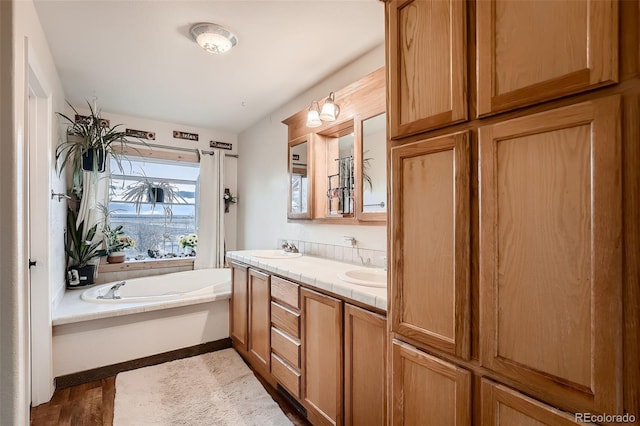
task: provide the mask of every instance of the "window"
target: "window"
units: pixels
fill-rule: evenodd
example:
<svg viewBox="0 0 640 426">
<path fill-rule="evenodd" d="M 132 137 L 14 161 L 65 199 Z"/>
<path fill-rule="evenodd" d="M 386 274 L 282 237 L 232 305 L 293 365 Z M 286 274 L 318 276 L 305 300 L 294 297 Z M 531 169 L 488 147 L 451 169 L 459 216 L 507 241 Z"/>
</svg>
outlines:
<svg viewBox="0 0 640 426">
<path fill-rule="evenodd" d="M 197 163 L 141 158 L 131 158 L 122 162 L 124 172 L 120 171 L 115 161 L 111 160 L 111 176 L 109 210 L 111 214 L 110 222 L 113 228 L 123 224 L 123 233 L 135 239 L 136 247 L 125 250 L 128 258 L 167 257 L 184 256 L 178 242 L 178 236 L 196 232 L 197 217 L 197 182 L 199 174 L 199 167 Z M 178 196 L 172 200 L 165 199 L 164 204 L 156 203 L 154 207 L 145 195 L 138 215 L 135 202 L 125 200 L 124 195 L 130 187 L 146 180 L 157 183 L 161 182 L 171 185 Z M 165 214 L 165 208 L 171 208 L 172 215 Z"/>
</svg>

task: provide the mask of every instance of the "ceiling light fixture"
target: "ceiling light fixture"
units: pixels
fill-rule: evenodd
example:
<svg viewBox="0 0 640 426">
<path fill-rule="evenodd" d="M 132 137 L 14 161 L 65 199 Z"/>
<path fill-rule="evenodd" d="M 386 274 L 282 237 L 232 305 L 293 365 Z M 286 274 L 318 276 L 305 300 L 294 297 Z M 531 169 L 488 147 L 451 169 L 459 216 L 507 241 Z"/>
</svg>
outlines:
<svg viewBox="0 0 640 426">
<path fill-rule="evenodd" d="M 307 117 L 306 126 L 312 128 L 321 126 L 323 121 L 330 122 L 336 121 L 337 118 L 340 112 L 340 108 L 335 102 L 335 97 L 334 92 L 330 92 L 320 111 L 318 101 L 313 101 L 307 112 Z"/>
<path fill-rule="evenodd" d="M 225 53 L 232 48 L 237 45 L 238 40 L 236 36 L 228 30 L 219 25 L 211 23 L 197 23 L 191 27 L 190 32 L 192 37 L 201 47 L 209 52 L 217 54 Z"/>
</svg>

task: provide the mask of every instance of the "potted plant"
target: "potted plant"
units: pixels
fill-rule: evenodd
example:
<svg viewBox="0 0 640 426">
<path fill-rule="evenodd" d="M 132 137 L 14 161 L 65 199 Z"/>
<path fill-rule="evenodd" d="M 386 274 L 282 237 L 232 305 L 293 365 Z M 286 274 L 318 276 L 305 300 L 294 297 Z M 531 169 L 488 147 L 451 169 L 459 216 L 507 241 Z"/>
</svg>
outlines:
<svg viewBox="0 0 640 426">
<path fill-rule="evenodd" d="M 198 238 L 196 234 L 192 233 L 191 234 L 183 235 L 179 236 L 178 242 L 181 249 L 185 250 L 185 254 L 188 256 L 195 256 L 196 254 L 195 250 L 197 246 L 198 242 Z"/>
<path fill-rule="evenodd" d="M 85 232 L 85 223 L 82 221 L 76 225 L 76 212 L 72 209 L 68 209 L 67 220 L 67 241 L 65 246 L 65 250 L 69 260 L 69 265 L 67 269 L 68 277 L 68 287 L 73 288 L 93 284 L 94 282 L 96 265 L 88 263 L 93 259 L 107 255 L 107 250 L 101 248 L 103 243 L 101 240 L 96 242 L 93 241 L 96 234 L 98 224 L 94 225 Z"/>
<path fill-rule="evenodd" d="M 154 210 L 156 204 L 162 204 L 166 216 L 171 220 L 172 216 L 172 211 L 171 204 L 178 201 L 187 202 L 179 193 L 178 188 L 164 181 L 152 181 L 143 174 L 143 179 L 133 184 L 128 186 L 123 194 L 123 200 L 135 203 L 136 214 L 140 214 L 141 206 L 148 202 Z"/>
<path fill-rule="evenodd" d="M 237 201 L 237 197 L 231 193 L 229 188 L 225 188 L 223 198 L 225 206 L 225 213 L 229 213 L 229 207 L 231 204 L 235 204 Z"/>
<path fill-rule="evenodd" d="M 123 250 L 126 248 L 135 248 L 135 240 L 124 233 L 122 224 L 114 228 L 107 224 L 103 229 L 103 233 L 107 256 L 107 262 L 112 263 L 122 263 L 125 259 L 125 254 Z"/>
<path fill-rule="evenodd" d="M 127 142 L 125 132 L 118 129 L 122 125 L 109 126 L 108 120 L 102 119 L 99 112 L 88 102 L 90 114 L 82 117 L 71 104 L 67 102 L 77 116 L 75 120 L 61 113 L 55 113 L 68 122 L 67 132 L 67 140 L 56 147 L 56 165 L 60 174 L 70 160 L 77 170 L 80 164 L 85 171 L 104 172 L 107 158 L 111 156 L 115 159 L 121 169 L 120 154 L 115 150 L 116 146 L 125 147 Z"/>
</svg>

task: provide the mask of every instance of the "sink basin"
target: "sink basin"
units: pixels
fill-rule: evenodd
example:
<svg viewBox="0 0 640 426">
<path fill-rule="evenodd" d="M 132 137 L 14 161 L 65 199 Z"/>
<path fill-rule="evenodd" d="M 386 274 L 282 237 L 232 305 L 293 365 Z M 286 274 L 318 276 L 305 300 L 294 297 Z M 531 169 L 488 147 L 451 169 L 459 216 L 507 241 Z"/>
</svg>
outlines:
<svg viewBox="0 0 640 426">
<path fill-rule="evenodd" d="M 252 252 L 252 256 L 260 258 L 269 259 L 288 259 L 301 257 L 303 255 L 300 253 L 296 253 L 286 252 L 283 250 L 257 250 Z"/>
<path fill-rule="evenodd" d="M 387 283 L 387 273 L 383 269 L 367 268 L 361 268 L 346 271 L 337 274 L 338 278 L 343 281 L 364 286 L 375 287 L 386 287 Z"/>
</svg>

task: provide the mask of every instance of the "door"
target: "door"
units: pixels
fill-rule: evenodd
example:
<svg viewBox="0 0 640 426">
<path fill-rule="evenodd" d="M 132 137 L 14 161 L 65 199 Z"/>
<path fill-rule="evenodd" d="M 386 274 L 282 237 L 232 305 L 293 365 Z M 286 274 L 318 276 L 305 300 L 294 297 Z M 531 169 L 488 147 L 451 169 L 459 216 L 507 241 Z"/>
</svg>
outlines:
<svg viewBox="0 0 640 426">
<path fill-rule="evenodd" d="M 620 97 L 612 96 L 479 128 L 480 224 L 480 357 L 483 365 L 522 384 L 531 393 L 568 409 L 613 413 L 622 412 L 622 336 L 618 331 L 622 329 L 622 222 L 620 112 Z"/>
<path fill-rule="evenodd" d="M 415 341 L 438 348 L 463 358 L 469 358 L 470 322 L 469 314 L 470 280 L 470 151 L 467 133 L 457 133 L 392 148 L 391 153 L 392 206 L 394 211 L 391 227 L 396 231 L 392 242 L 391 289 L 391 311 L 392 331 Z"/>
<path fill-rule="evenodd" d="M 386 378 L 386 358 L 387 348 L 386 319 L 381 316 L 345 303 L 344 308 L 344 346 L 345 356 L 344 360 L 345 394 L 344 400 L 345 420 L 346 425 L 387 425 Z"/>
<path fill-rule="evenodd" d="M 247 351 L 248 318 L 248 267 L 231 261 L 232 281 L 232 290 L 230 308 L 230 336 L 235 347 L 245 352 Z"/>
<path fill-rule="evenodd" d="M 512 109 L 617 82 L 618 78 L 618 0 L 507 1 L 503 0 L 477 1 L 477 72 L 478 112 L 479 116 Z"/>
<path fill-rule="evenodd" d="M 389 90 L 390 137 L 394 139 L 431 129 L 444 126 L 467 119 L 466 2 L 461 0 L 426 1 L 418 0 L 390 0 L 386 4 L 388 22 L 387 41 L 387 50 L 389 62 Z"/>
<path fill-rule="evenodd" d="M 342 405 L 343 395 L 343 364 L 342 321 L 343 317 L 342 304 L 340 300 L 306 289 L 301 289 L 302 329 L 302 397 L 303 403 L 307 409 L 310 421 L 315 424 L 343 425 Z"/>
<path fill-rule="evenodd" d="M 51 211 L 55 210 L 57 216 L 64 219 L 65 198 L 55 199 L 49 194 L 52 188 L 50 151 L 45 148 L 51 144 L 51 125 L 52 109 L 50 97 L 30 62 L 28 73 L 27 122 L 25 152 L 28 192 L 25 196 L 27 220 L 27 230 L 26 241 L 29 259 L 25 263 L 24 268 L 28 269 L 25 299 L 29 303 L 24 324 L 28 324 L 30 347 L 28 351 L 30 358 L 25 365 L 30 365 L 30 375 L 25 381 L 30 387 L 31 402 L 33 406 L 48 402 L 54 391 L 53 379 L 51 307 L 52 291 L 57 291 L 65 285 L 54 279 L 56 289 L 52 288 L 52 277 L 58 277 L 63 281 L 64 252 L 50 252 L 52 235 L 62 241 L 63 230 L 52 229 Z M 55 182 L 59 192 L 64 192 L 64 182 Z M 54 258 L 59 268 L 51 269 L 50 255 Z M 29 60 L 33 60 L 33 53 L 30 49 Z"/>
<path fill-rule="evenodd" d="M 462 426 L 471 424 L 471 372 L 420 351 L 406 344 L 393 340 L 392 345 L 392 378 L 391 395 L 392 401 L 391 425 L 409 425 L 434 426 L 451 425 Z"/>
<path fill-rule="evenodd" d="M 248 348 L 251 357 L 255 364 L 258 368 L 262 367 L 264 371 L 268 374 L 270 365 L 270 326 L 271 322 L 270 301 L 270 279 L 269 275 L 249 268 L 248 272 L 249 302 L 248 315 L 249 325 Z"/>
</svg>

